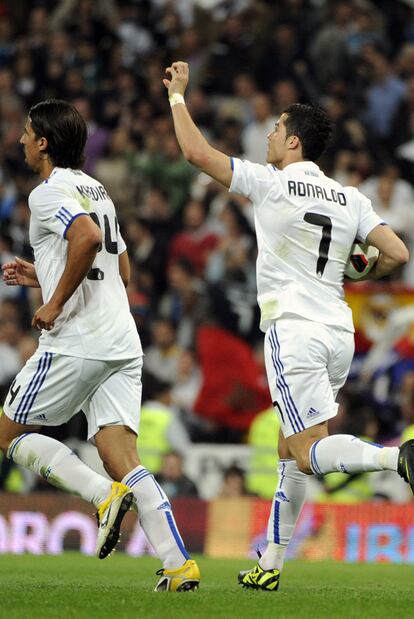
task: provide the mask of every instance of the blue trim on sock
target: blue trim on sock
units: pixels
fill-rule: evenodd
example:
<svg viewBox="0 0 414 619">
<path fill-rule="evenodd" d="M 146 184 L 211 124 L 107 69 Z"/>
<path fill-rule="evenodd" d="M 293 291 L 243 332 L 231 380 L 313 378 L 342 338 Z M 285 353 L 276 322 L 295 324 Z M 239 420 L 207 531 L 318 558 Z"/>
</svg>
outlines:
<svg viewBox="0 0 414 619">
<path fill-rule="evenodd" d="M 182 540 L 179 534 L 177 529 L 171 512 L 167 511 L 166 510 L 165 514 L 170 528 L 179 549 L 184 556 L 185 560 L 189 560 L 190 558 L 185 548 Z"/>
<path fill-rule="evenodd" d="M 310 465 L 312 470 L 315 474 L 319 474 L 321 475 L 323 474 L 319 467 L 316 458 L 316 454 L 315 452 L 317 444 L 323 439 L 318 439 L 312 446 L 310 451 L 311 459 Z"/>
<path fill-rule="evenodd" d="M 153 476 L 153 480 L 157 488 L 162 499 L 167 499 L 168 501 L 168 498 L 158 483 Z"/>
<path fill-rule="evenodd" d="M 143 473 L 140 476 L 139 474 L 132 477 L 131 479 L 124 482 L 128 487 L 133 487 L 143 480 L 144 479 L 149 476 L 151 476 L 151 473 L 145 469 L 145 470 L 139 473 Z"/>
<path fill-rule="evenodd" d="M 273 524 L 274 542 L 275 543 L 279 544 L 280 542 L 279 527 L 279 514 L 280 504 L 278 501 L 274 500 L 274 520 Z"/>
<path fill-rule="evenodd" d="M 28 432 L 21 435 L 12 442 L 12 446 L 10 449 L 10 445 L 7 451 L 7 457 L 12 460 L 14 452 L 17 446 L 21 441 L 24 437 L 29 436 L 27 435 L 32 434 Z"/>
</svg>

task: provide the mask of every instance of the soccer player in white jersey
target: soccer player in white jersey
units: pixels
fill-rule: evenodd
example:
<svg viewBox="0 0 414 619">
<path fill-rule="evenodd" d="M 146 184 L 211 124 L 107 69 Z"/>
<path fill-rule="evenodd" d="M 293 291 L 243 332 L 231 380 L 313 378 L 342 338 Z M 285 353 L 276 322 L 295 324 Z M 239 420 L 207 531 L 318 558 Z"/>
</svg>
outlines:
<svg viewBox="0 0 414 619">
<path fill-rule="evenodd" d="M 8 393 L 0 421 L 0 447 L 9 458 L 41 475 L 52 484 L 82 497 L 96 506 L 98 519 L 97 555 L 102 559 L 108 555 L 117 543 L 123 517 L 132 504 L 136 504 L 141 526 L 163 563 L 156 591 L 192 590 L 198 587 L 200 575 L 196 563 L 190 559 L 177 529 L 168 499 L 150 472 L 141 465 L 136 451 L 136 438 L 140 416 L 142 348 L 129 307 L 125 288 L 129 277 L 129 262 L 125 244 L 120 233 L 114 206 L 103 185 L 80 170 L 87 134 L 85 122 L 73 106 L 64 101 L 50 100 L 38 103 L 30 110 L 21 140 L 28 166 L 40 176 L 42 182 L 30 194 L 30 239 L 35 258 L 34 265 L 19 259 L 3 266 L 3 277 L 8 285 L 40 286 L 44 303 L 34 314 L 32 326 L 42 331 L 37 350 L 16 377 Z M 43 425 L 57 426 L 67 421 L 81 409 L 85 412 L 88 425 L 88 438 L 94 440 L 106 470 L 114 482 L 94 472 L 63 444 L 38 432 Z"/>
<path fill-rule="evenodd" d="M 355 238 L 371 244 L 381 251 L 371 276 L 377 279 L 408 260 L 408 252 L 404 244 L 375 213 L 369 200 L 353 187 L 344 187 L 324 175 L 315 162 L 324 150 L 331 131 L 330 122 L 324 111 L 314 106 L 297 104 L 291 106 L 283 113 L 268 137 L 267 166 L 229 157 L 210 146 L 195 125 L 185 105 L 184 96 L 189 77 L 188 64 L 175 61 L 166 71 L 167 77 L 163 81 L 168 93 L 177 138 L 185 158 L 234 192 L 249 198 L 253 203 L 258 250 L 257 267 L 258 302 L 261 310 L 261 328 L 265 333 L 265 361 L 270 392 L 281 426 L 279 442 L 279 479 L 269 518 L 266 549 L 255 568 L 239 573 L 239 584 L 256 589 L 277 590 L 286 550 L 304 501 L 307 475 L 339 471 L 351 474 L 366 471 L 395 470 L 414 488 L 414 440 L 392 449 L 368 443 L 348 435 L 328 435 L 328 420 L 337 414 L 336 395 L 346 380 L 354 350 L 352 314 L 344 299 L 343 286 L 344 270 Z"/>
</svg>

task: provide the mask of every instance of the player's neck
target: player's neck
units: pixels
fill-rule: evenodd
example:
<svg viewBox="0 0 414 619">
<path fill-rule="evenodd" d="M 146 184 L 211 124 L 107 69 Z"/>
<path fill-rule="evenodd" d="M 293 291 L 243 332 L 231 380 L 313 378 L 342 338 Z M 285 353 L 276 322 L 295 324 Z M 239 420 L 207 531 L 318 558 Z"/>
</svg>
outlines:
<svg viewBox="0 0 414 619">
<path fill-rule="evenodd" d="M 286 166 L 291 164 L 294 163 L 303 162 L 304 160 L 301 156 L 294 152 L 289 151 L 285 157 L 278 163 L 277 162 L 276 166 L 278 169 L 283 170 Z"/>
<path fill-rule="evenodd" d="M 53 170 L 55 166 L 47 159 L 46 159 L 41 162 L 40 170 L 39 168 L 38 172 L 40 177 L 42 181 L 46 180 L 49 177 Z"/>
</svg>

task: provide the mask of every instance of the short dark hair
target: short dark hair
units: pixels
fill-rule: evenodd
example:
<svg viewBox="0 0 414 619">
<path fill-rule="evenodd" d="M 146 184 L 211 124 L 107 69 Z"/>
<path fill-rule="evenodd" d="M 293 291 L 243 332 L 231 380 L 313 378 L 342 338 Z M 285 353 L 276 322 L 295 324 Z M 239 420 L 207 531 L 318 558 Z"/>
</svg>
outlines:
<svg viewBox="0 0 414 619">
<path fill-rule="evenodd" d="M 299 138 L 302 146 L 302 155 L 305 160 L 315 161 L 319 158 L 326 148 L 330 139 L 332 131 L 332 123 L 326 112 L 318 106 L 310 104 L 302 104 L 296 103 L 289 106 L 284 112 L 287 116 L 285 123 L 287 137 L 294 135 Z"/>
<path fill-rule="evenodd" d="M 87 129 L 86 122 L 75 107 L 68 102 L 56 99 L 49 99 L 38 103 L 32 106 L 29 111 L 29 119 L 37 139 L 43 137 L 47 139 L 48 145 L 46 151 L 53 165 L 64 168 L 80 169 L 84 162 L 84 150 L 87 138 Z"/>
</svg>

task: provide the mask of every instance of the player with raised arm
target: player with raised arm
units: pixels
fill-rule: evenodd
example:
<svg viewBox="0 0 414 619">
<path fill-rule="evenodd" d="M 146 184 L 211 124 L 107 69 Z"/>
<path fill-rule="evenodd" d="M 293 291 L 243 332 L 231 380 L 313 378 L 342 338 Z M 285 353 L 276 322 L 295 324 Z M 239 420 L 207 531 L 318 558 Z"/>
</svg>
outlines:
<svg viewBox="0 0 414 619">
<path fill-rule="evenodd" d="M 141 400 L 142 347 L 130 310 L 125 288 L 129 278 L 129 262 L 125 244 L 121 236 L 113 203 L 103 186 L 80 170 L 87 134 L 86 123 L 72 104 L 58 100 L 48 100 L 31 107 L 21 140 L 28 166 L 40 176 L 42 182 L 30 194 L 30 241 L 34 251 L 35 264 L 19 259 L 3 265 L 3 278 L 8 285 L 40 286 L 44 303 L 34 314 L 32 326 L 42 331 L 37 350 L 16 377 L 8 393 L 0 421 L 0 448 L 13 461 L 41 475 L 52 484 L 82 497 L 96 506 L 98 519 L 97 555 L 103 560 L 118 542 L 121 523 L 126 512 L 135 502 L 143 530 L 163 563 L 156 591 L 183 591 L 197 588 L 200 576 L 196 563 L 190 559 L 177 529 L 168 499 L 150 472 L 139 463 L 136 446 Z M 94 441 L 106 470 L 114 482 L 93 471 L 62 443 L 38 433 L 43 425 L 55 426 L 66 422 L 81 409 L 85 412 L 88 425 L 88 438 Z"/>
<path fill-rule="evenodd" d="M 268 522 L 267 547 L 255 568 L 239 573 L 239 584 L 256 589 L 277 590 L 286 550 L 304 501 L 307 476 L 313 473 L 321 475 L 337 470 L 351 474 L 366 471 L 395 470 L 414 490 L 414 441 L 409 441 L 400 447 L 384 447 L 366 442 L 349 435 L 328 435 L 328 420 L 337 414 L 336 396 L 347 378 L 354 350 L 354 331 L 351 311 L 344 299 L 343 285 L 344 271 L 355 239 L 377 247 L 381 254 L 369 276 L 379 278 L 408 261 L 408 251 L 404 244 L 374 211 L 369 200 L 353 187 L 344 187 L 325 175 L 315 163 L 326 147 L 331 131 L 331 124 L 324 111 L 311 105 L 294 104 L 283 112 L 268 138 L 267 166 L 229 157 L 212 147 L 196 127 L 185 105 L 184 96 L 189 77 L 188 64 L 175 61 L 166 71 L 167 75 L 163 82 L 168 91 L 177 140 L 186 159 L 234 192 L 249 198 L 253 204 L 258 249 L 257 268 L 258 301 L 261 311 L 261 328 L 265 334 L 264 346 L 267 376 L 273 403 L 281 424 L 279 443 L 279 479 Z"/>
</svg>

